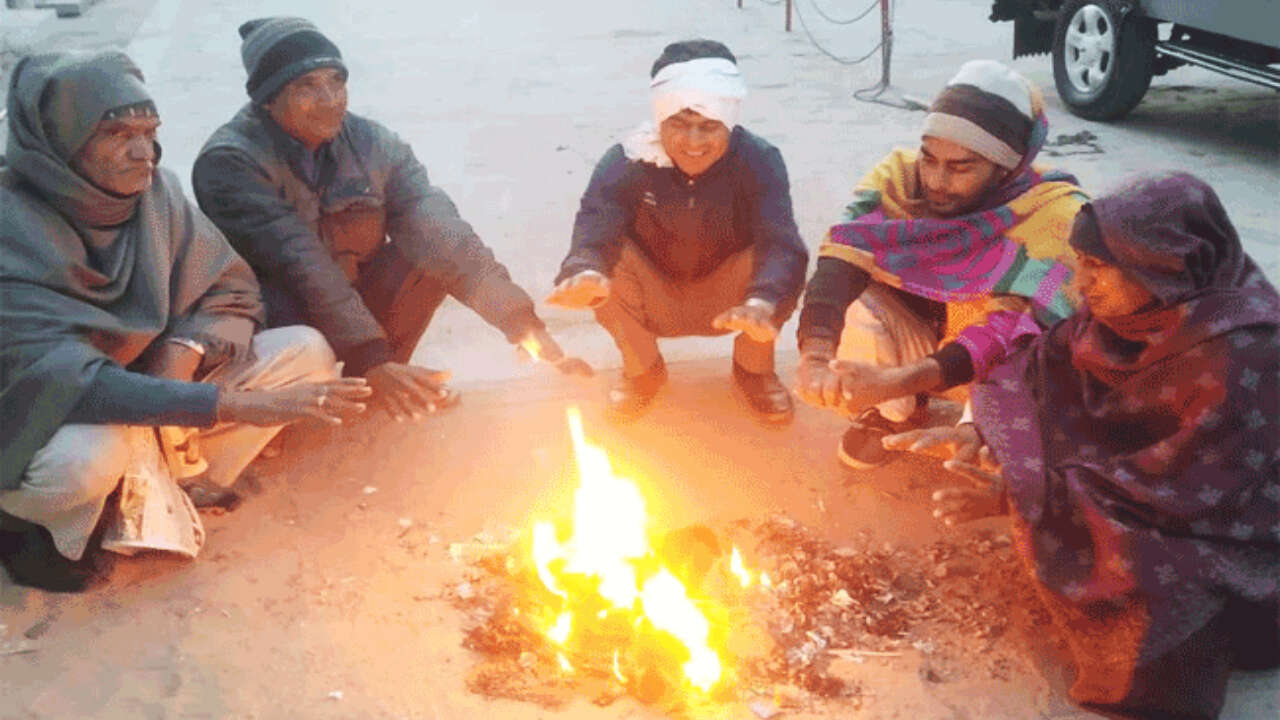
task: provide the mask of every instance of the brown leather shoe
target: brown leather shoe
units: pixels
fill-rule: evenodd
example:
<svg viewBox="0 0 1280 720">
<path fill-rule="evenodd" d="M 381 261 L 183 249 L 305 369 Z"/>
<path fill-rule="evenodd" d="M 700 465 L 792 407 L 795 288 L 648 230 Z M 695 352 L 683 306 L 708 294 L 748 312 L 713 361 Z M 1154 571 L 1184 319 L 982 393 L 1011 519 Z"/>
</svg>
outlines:
<svg viewBox="0 0 1280 720">
<path fill-rule="evenodd" d="M 634 419 L 643 413 L 661 388 L 667 382 L 667 371 L 663 360 L 660 356 L 658 360 L 645 374 L 634 377 L 623 377 L 620 383 L 609 390 L 607 397 L 607 413 L 615 420 L 625 421 Z"/>
<path fill-rule="evenodd" d="M 733 367 L 733 381 L 738 393 L 748 407 L 759 419 L 772 424 L 783 424 L 791 422 L 794 416 L 794 405 L 789 392 L 781 382 L 775 372 L 759 373 L 749 373 L 735 363 Z"/>
</svg>

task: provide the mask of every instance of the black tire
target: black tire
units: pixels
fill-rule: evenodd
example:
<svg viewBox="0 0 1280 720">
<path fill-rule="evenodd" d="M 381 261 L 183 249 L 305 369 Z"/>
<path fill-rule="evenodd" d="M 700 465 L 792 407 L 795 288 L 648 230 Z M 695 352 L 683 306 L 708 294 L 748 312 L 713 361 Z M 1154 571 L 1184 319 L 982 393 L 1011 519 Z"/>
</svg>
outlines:
<svg viewBox="0 0 1280 720">
<path fill-rule="evenodd" d="M 1053 51 L 1054 78 L 1058 94 L 1072 114 L 1091 120 L 1114 120 L 1130 112 L 1141 100 L 1150 84 L 1154 69 L 1156 30 L 1153 20 L 1132 13 L 1125 17 L 1120 11 L 1121 3 L 1117 0 L 1069 0 L 1059 9 L 1054 31 Z M 1099 28 L 1109 32 L 1113 42 L 1111 47 L 1100 51 L 1098 65 L 1103 72 L 1077 71 L 1077 78 L 1087 78 L 1082 87 L 1072 75 L 1072 70 L 1084 67 L 1079 52 L 1068 46 L 1067 37 L 1074 22 L 1077 30 L 1091 23 L 1093 31 Z"/>
</svg>

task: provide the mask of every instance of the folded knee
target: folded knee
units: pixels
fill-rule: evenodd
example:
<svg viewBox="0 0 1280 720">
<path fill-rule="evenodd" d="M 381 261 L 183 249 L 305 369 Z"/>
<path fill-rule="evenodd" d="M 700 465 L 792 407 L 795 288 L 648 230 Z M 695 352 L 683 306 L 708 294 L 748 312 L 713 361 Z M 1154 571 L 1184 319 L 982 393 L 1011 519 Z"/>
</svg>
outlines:
<svg viewBox="0 0 1280 720">
<path fill-rule="evenodd" d="M 85 426 L 69 425 L 59 430 L 46 446 L 39 451 L 28 467 L 22 488 L 43 495 L 53 507 L 69 508 L 97 501 L 112 492 L 125 472 L 132 454 L 132 434 L 144 429 L 119 426 Z"/>
<path fill-rule="evenodd" d="M 268 331 L 280 334 L 274 340 L 281 352 L 286 354 L 296 370 L 296 374 L 312 381 L 319 381 L 337 378 L 338 374 L 336 367 L 337 360 L 334 352 L 322 333 L 312 327 L 301 325 L 295 325 Z"/>
</svg>

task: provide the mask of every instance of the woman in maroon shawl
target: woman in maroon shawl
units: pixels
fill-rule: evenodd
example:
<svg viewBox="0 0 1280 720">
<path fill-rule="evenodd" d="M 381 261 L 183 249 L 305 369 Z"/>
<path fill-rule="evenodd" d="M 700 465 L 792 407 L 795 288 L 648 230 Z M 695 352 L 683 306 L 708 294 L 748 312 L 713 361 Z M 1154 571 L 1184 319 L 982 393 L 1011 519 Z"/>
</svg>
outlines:
<svg viewBox="0 0 1280 720">
<path fill-rule="evenodd" d="M 1280 297 L 1245 251 L 1212 188 L 1186 173 L 1141 178 L 1085 206 L 1076 221 L 1070 241 L 1082 260 L 1077 280 L 1086 308 L 1039 338 L 972 392 L 976 425 L 1000 469 L 988 491 L 939 492 L 937 515 L 949 521 L 969 519 L 1002 503 L 1010 510 L 1018 543 L 1056 620 L 1066 628 L 1077 670 L 1070 696 L 1078 702 L 1121 717 L 1214 718 L 1221 709 L 1229 669 L 1274 665 L 1280 641 Z M 947 463 L 973 476 L 976 468 Z"/>
</svg>

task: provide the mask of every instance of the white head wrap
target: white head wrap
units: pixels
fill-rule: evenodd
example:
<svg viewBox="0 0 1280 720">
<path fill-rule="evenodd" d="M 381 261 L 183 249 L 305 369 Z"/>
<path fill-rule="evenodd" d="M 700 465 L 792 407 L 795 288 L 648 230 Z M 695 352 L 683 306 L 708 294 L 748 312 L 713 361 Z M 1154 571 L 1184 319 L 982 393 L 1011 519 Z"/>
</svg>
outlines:
<svg viewBox="0 0 1280 720">
<path fill-rule="evenodd" d="M 741 100 L 747 95 L 747 88 L 736 64 L 728 59 L 716 57 L 705 57 L 666 65 L 650 81 L 650 95 L 655 125 L 687 108 L 711 119 L 719 121 L 732 130 L 737 124 Z"/>
<path fill-rule="evenodd" d="M 672 163 L 658 141 L 657 127 L 666 119 L 686 109 L 692 110 L 707 118 L 719 121 L 731 130 L 737 125 L 741 101 L 747 94 L 746 85 L 736 64 L 728 59 L 716 57 L 704 57 L 666 65 L 650 81 L 650 97 L 652 109 L 652 124 L 646 123 L 631 134 L 623 143 L 626 156 L 631 159 L 643 160 L 665 168 Z"/>
</svg>

